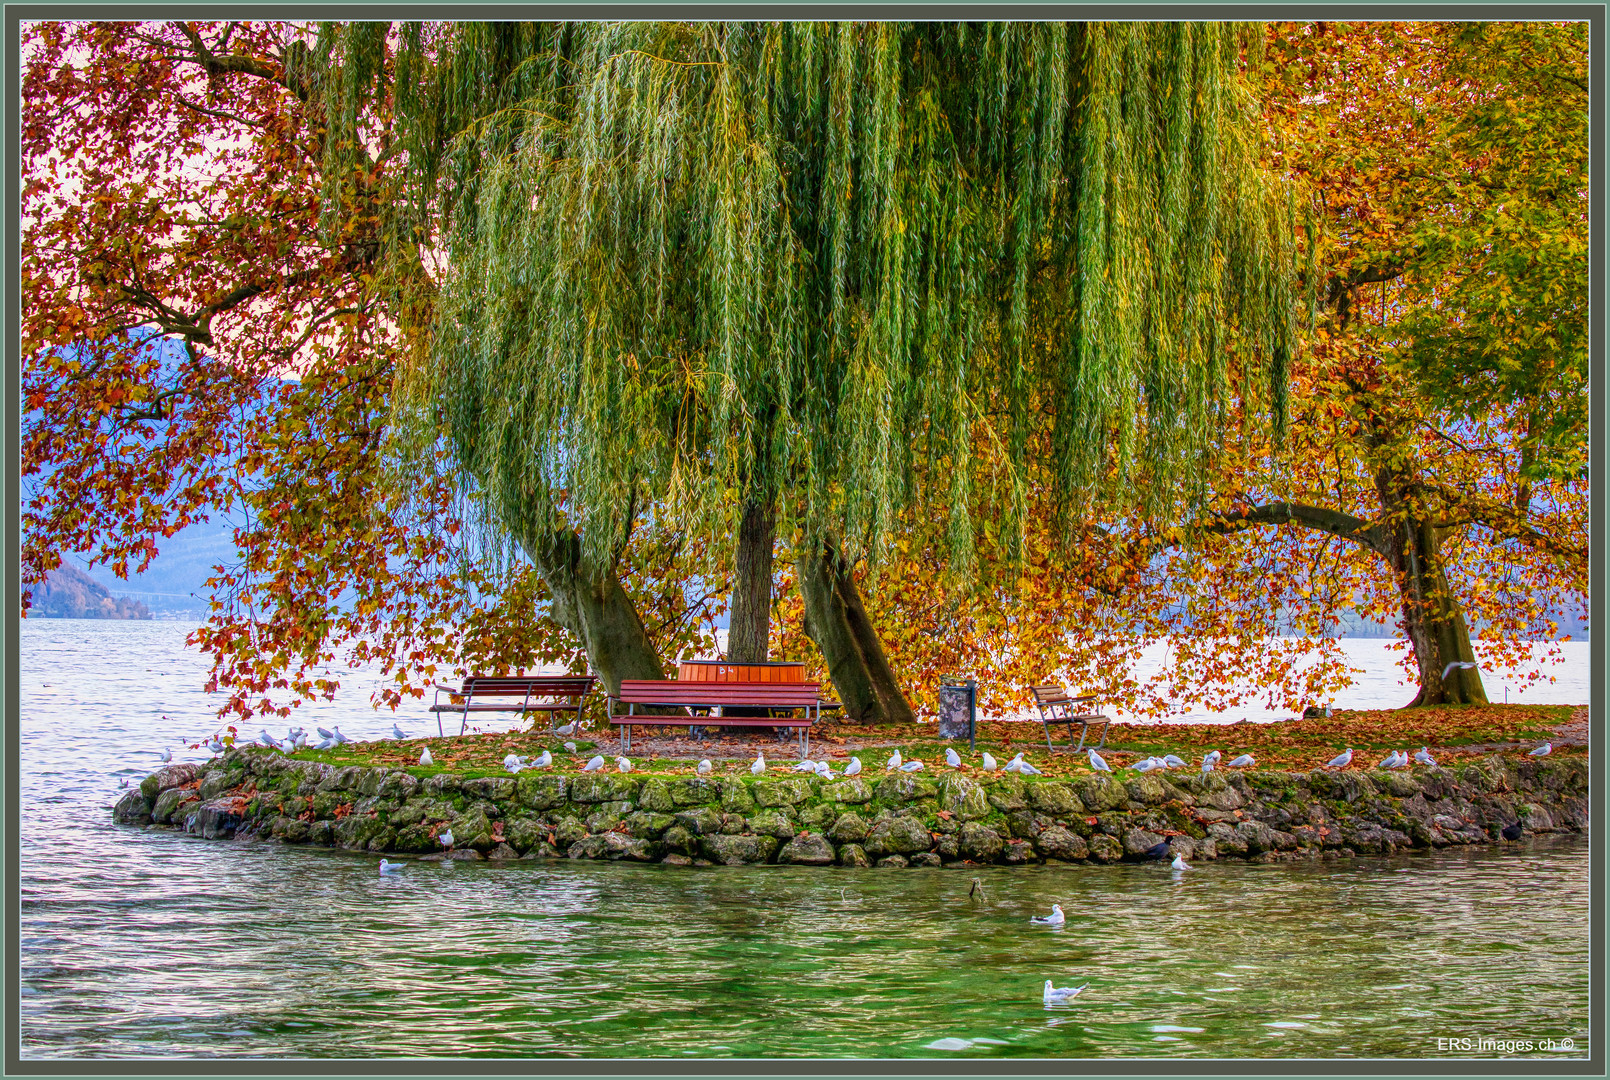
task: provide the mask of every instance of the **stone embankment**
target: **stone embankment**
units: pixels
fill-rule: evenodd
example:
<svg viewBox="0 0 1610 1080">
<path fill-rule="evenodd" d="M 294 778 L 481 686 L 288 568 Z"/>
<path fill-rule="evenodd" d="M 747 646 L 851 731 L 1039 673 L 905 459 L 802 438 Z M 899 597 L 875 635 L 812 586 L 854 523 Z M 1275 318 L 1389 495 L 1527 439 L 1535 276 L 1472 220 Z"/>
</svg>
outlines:
<svg viewBox="0 0 1610 1080">
<path fill-rule="evenodd" d="M 146 778 L 114 807 L 115 819 L 128 825 L 173 827 L 207 839 L 268 840 L 440 858 L 591 858 L 691 865 L 785 863 L 812 865 L 920 867 L 1077 862 L 1109 863 L 1145 857 L 1163 842 L 1187 859 L 1241 858 L 1266 861 L 1496 842 L 1517 824 L 1527 835 L 1587 831 L 1589 770 L 1586 758 L 1486 758 L 1473 763 L 1403 772 L 1248 772 L 1114 778 L 1095 774 L 1070 780 L 950 774 L 931 779 L 902 774 L 847 779 L 545 774 L 468 778 L 442 772 L 422 780 L 406 771 L 297 761 L 255 748 L 230 752 L 205 765 L 173 764 Z M 456 843 L 445 855 L 436 836 L 449 827 Z"/>
</svg>

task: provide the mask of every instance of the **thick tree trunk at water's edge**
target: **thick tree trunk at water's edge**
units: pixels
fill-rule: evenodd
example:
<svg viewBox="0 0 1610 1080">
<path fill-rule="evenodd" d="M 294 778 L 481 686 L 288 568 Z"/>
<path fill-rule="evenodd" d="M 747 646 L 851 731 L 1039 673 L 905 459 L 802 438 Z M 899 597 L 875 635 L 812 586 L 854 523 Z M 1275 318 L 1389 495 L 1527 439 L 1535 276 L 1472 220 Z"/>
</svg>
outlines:
<svg viewBox="0 0 1610 1080">
<path fill-rule="evenodd" d="M 800 558 L 799 579 L 804 601 L 804 627 L 824 656 L 847 718 L 862 723 L 890 723 L 913 722 L 916 718 L 897 682 L 876 633 L 869 620 L 848 566 L 831 540 L 815 551 L 808 550 Z"/>
</svg>

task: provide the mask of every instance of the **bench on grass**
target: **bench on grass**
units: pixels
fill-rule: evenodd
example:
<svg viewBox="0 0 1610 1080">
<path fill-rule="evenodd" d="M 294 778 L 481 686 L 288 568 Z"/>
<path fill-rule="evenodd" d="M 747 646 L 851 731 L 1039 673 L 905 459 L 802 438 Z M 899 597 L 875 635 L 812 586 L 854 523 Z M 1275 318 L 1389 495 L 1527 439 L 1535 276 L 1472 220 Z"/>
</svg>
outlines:
<svg viewBox="0 0 1610 1080">
<path fill-rule="evenodd" d="M 572 711 L 578 721 L 585 701 L 596 683 L 596 676 L 473 676 L 466 678 L 459 688 L 433 683 L 437 692 L 431 711 L 437 714 L 440 735 L 442 731 L 441 718 L 442 713 L 461 715 L 461 736 L 471 713 L 494 712 L 548 713 L 551 734 L 554 714 Z M 443 692 L 458 700 L 442 703 Z"/>
<path fill-rule="evenodd" d="M 1064 723 L 1068 725 L 1071 750 L 1076 753 L 1082 748 L 1091 725 L 1101 725 L 1101 735 L 1096 750 L 1104 744 L 1109 718 L 1100 712 L 1096 695 L 1071 696 L 1064 687 L 1057 685 L 1038 685 L 1031 688 L 1046 734 L 1048 751 L 1053 752 L 1050 729 L 1053 724 Z M 1072 747 L 1072 728 L 1076 724 L 1081 727 L 1078 747 Z"/>
<path fill-rule="evenodd" d="M 719 727 L 792 727 L 800 741 L 802 759 L 808 754 L 809 731 L 823 708 L 837 707 L 836 703 L 823 703 L 818 696 L 820 683 L 698 682 L 675 680 L 622 680 L 619 693 L 608 696 L 610 724 L 623 728 L 623 751 L 630 748 L 631 729 L 635 726 L 683 726 L 691 728 L 710 723 L 710 713 L 720 709 Z M 731 716 L 730 709 L 753 710 L 801 715 Z M 646 714 L 638 710 L 659 708 L 684 710 L 667 715 Z"/>
</svg>

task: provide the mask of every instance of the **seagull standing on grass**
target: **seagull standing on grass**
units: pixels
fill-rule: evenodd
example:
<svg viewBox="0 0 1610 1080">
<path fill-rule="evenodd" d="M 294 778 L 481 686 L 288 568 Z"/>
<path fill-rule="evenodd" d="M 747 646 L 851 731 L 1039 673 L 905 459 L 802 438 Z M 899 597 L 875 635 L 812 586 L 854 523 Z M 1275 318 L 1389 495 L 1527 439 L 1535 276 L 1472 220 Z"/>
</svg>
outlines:
<svg viewBox="0 0 1610 1080">
<path fill-rule="evenodd" d="M 1377 768 L 1384 769 L 1394 767 L 1397 761 L 1398 752 L 1393 750 L 1382 760 L 1378 763 Z"/>
<path fill-rule="evenodd" d="M 988 771 L 994 771 L 999 767 L 996 759 L 987 751 L 982 754 L 982 767 Z"/>
<path fill-rule="evenodd" d="M 555 733 L 559 735 L 570 735 L 576 733 L 576 720 L 555 729 Z"/>
<path fill-rule="evenodd" d="M 913 760 L 900 766 L 900 771 L 909 772 L 921 771 L 924 767 L 923 763 L 919 760 Z"/>
<path fill-rule="evenodd" d="M 834 775 L 828 762 L 824 761 L 815 762 L 815 771 L 818 776 L 824 779 L 831 779 Z"/>
<path fill-rule="evenodd" d="M 1059 904 L 1052 904 L 1052 914 L 1045 916 L 1031 916 L 1031 925 L 1058 927 L 1065 925 L 1065 915 Z"/>
<path fill-rule="evenodd" d="M 857 776 L 861 771 L 862 765 L 858 756 L 852 756 L 850 764 L 844 769 L 844 776 Z"/>
<path fill-rule="evenodd" d="M 1221 752 L 1215 749 L 1204 756 L 1203 762 L 1216 764 L 1221 760 L 1222 756 Z"/>
<path fill-rule="evenodd" d="M 1008 762 L 1002 771 L 1009 772 L 1017 772 L 1023 763 L 1024 754 L 1020 751 L 1012 760 Z"/>
<path fill-rule="evenodd" d="M 811 772 L 813 773 L 817 771 L 817 767 L 815 761 L 803 760 L 794 766 L 792 771 L 799 772 Z"/>
<path fill-rule="evenodd" d="M 428 745 L 422 749 L 419 761 L 419 766 L 429 766 L 433 765 L 433 760 Z"/>
<path fill-rule="evenodd" d="M 577 753 L 577 746 L 575 742 L 571 741 L 568 741 L 563 744 L 564 749 L 571 754 Z"/>
<path fill-rule="evenodd" d="M 1414 756 L 1414 760 L 1428 766 L 1436 765 L 1434 758 L 1430 755 L 1426 746 L 1423 746 Z"/>
<path fill-rule="evenodd" d="M 582 771 L 587 772 L 597 771 L 603 767 L 604 763 L 604 758 L 600 755 L 596 755 L 583 766 Z"/>
<path fill-rule="evenodd" d="M 1552 750 L 1551 742 L 1545 742 L 1544 744 L 1528 752 L 1529 756 L 1546 756 L 1550 754 Z"/>
<path fill-rule="evenodd" d="M 619 756 L 616 760 L 616 764 L 619 772 L 624 773 L 629 773 L 632 769 L 632 764 L 629 759 L 623 756 Z"/>
<path fill-rule="evenodd" d="M 505 770 L 516 774 L 525 766 L 520 757 L 512 753 L 505 757 L 503 763 Z"/>
<path fill-rule="evenodd" d="M 766 763 L 764 757 L 763 750 L 757 753 L 757 759 L 751 764 L 750 768 L 751 774 L 758 775 L 762 773 L 766 770 Z"/>
<path fill-rule="evenodd" d="M 1019 764 L 1018 768 L 1018 772 L 1023 775 L 1041 775 L 1042 771 L 1025 761 Z"/>
<path fill-rule="evenodd" d="M 328 740 L 332 740 L 337 742 L 341 741 L 335 733 L 320 726 L 316 726 L 315 731 L 322 737 Z"/>
<path fill-rule="evenodd" d="M 341 733 L 338 726 L 333 726 L 333 734 L 338 744 L 343 745 L 350 741 L 345 735 Z"/>
<path fill-rule="evenodd" d="M 713 771 L 713 764 L 707 759 L 703 759 L 697 763 L 696 772 L 699 775 L 707 775 Z"/>
<path fill-rule="evenodd" d="M 1237 768 L 1246 768 L 1256 766 L 1256 759 L 1250 753 L 1241 755 L 1228 763 L 1228 767 Z"/>
<path fill-rule="evenodd" d="M 1110 774 L 1112 771 L 1107 762 L 1093 748 L 1088 751 L 1090 767 L 1094 770 L 1105 772 Z"/>
<path fill-rule="evenodd" d="M 1353 754 L 1352 748 L 1348 747 L 1345 751 L 1327 763 L 1326 767 L 1331 768 L 1344 769 L 1351 763 Z"/>
<path fill-rule="evenodd" d="M 947 765 L 953 769 L 961 767 L 962 762 L 959 756 L 953 748 L 947 747 L 945 752 Z"/>
<path fill-rule="evenodd" d="M 392 863 L 382 857 L 379 866 L 379 872 L 380 876 L 400 874 L 404 867 L 403 863 Z"/>
<path fill-rule="evenodd" d="M 1134 770 L 1141 773 L 1148 773 L 1155 770 L 1159 767 L 1154 758 L 1148 758 L 1133 765 Z"/>
<path fill-rule="evenodd" d="M 1166 767 L 1184 767 L 1186 762 L 1174 754 L 1168 754 L 1162 760 L 1162 764 Z"/>
<path fill-rule="evenodd" d="M 528 763 L 525 767 L 536 769 L 546 769 L 552 767 L 552 757 L 551 752 L 545 749 L 541 755 L 536 759 Z"/>
<path fill-rule="evenodd" d="M 887 761 L 885 767 L 887 772 L 901 767 L 902 762 L 902 758 L 898 748 Z"/>
<path fill-rule="evenodd" d="M 1087 987 L 1088 983 L 1077 988 L 1057 988 L 1053 986 L 1052 980 L 1047 979 L 1044 988 L 1043 1001 L 1047 1005 L 1066 1002 L 1073 999 Z"/>
</svg>

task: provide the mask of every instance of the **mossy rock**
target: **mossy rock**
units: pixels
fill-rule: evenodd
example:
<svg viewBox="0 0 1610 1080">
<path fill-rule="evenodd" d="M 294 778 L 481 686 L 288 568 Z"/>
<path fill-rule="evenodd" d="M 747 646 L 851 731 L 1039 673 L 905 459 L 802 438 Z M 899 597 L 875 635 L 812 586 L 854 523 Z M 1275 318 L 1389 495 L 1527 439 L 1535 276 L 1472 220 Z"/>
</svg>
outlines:
<svg viewBox="0 0 1610 1080">
<path fill-rule="evenodd" d="M 392 823 L 414 824 L 424 821 L 440 821 L 449 820 L 457 814 L 457 810 L 450 801 L 421 795 L 410 799 L 389 817 Z"/>
<path fill-rule="evenodd" d="M 574 816 L 565 815 L 561 817 L 555 824 L 553 830 L 556 846 L 562 850 L 567 849 L 576 841 L 587 835 L 587 830 L 584 824 Z"/>
<path fill-rule="evenodd" d="M 958 849 L 963 856 L 973 861 L 986 863 L 995 861 L 1005 847 L 1005 841 L 997 831 L 979 822 L 967 822 L 963 827 L 958 837 Z"/>
<path fill-rule="evenodd" d="M 1067 861 L 1085 860 L 1089 855 L 1089 847 L 1084 838 L 1063 827 L 1053 825 L 1041 831 L 1033 843 L 1041 856 Z"/>
<path fill-rule="evenodd" d="M 441 845 L 436 838 L 431 835 L 431 830 L 424 825 L 417 824 L 398 829 L 391 845 L 392 850 L 404 853 L 419 854 L 426 854 L 441 850 Z"/>
<path fill-rule="evenodd" d="M 146 798 L 138 788 L 130 790 L 123 795 L 113 809 L 114 820 L 122 824 L 144 826 L 151 822 L 152 800 Z"/>
<path fill-rule="evenodd" d="M 657 839 L 674 824 L 675 819 L 671 814 L 647 811 L 638 811 L 629 815 L 626 820 L 628 834 L 639 839 Z"/>
<path fill-rule="evenodd" d="M 329 847 L 333 845 L 333 831 L 334 825 L 330 820 L 308 822 L 309 829 L 308 842 L 316 845 Z"/>
<path fill-rule="evenodd" d="M 678 808 L 673 794 L 671 781 L 662 777 L 652 777 L 645 780 L 636 800 L 638 806 L 643 810 L 658 813 L 672 813 Z"/>
<path fill-rule="evenodd" d="M 315 793 L 311 800 L 311 806 L 317 819 L 328 819 L 333 818 L 336 807 L 344 802 L 344 792 L 324 791 Z"/>
<path fill-rule="evenodd" d="M 828 835 L 840 843 L 860 843 L 870 834 L 870 827 L 860 814 L 855 812 L 846 812 L 839 816 L 828 831 Z"/>
<path fill-rule="evenodd" d="M 197 796 L 204 801 L 208 801 L 216 797 L 229 788 L 229 774 L 221 770 L 216 769 L 206 772 L 202 777 L 201 782 L 197 789 Z"/>
<path fill-rule="evenodd" d="M 674 815 L 674 822 L 694 836 L 720 833 L 723 814 L 709 806 L 701 806 L 690 810 L 685 810 Z"/>
<path fill-rule="evenodd" d="M 840 865 L 852 868 L 866 868 L 871 866 L 871 859 L 861 845 L 853 843 L 848 843 L 838 847 L 838 860 Z"/>
<path fill-rule="evenodd" d="M 512 777 L 480 777 L 464 780 L 461 784 L 461 789 L 468 798 L 490 801 L 496 803 L 507 802 L 514 797 L 516 790 L 516 780 Z"/>
<path fill-rule="evenodd" d="M 1129 801 L 1129 794 L 1125 785 L 1105 774 L 1093 774 L 1079 780 L 1075 786 L 1075 790 L 1084 806 L 1091 811 L 1098 812 L 1122 807 Z"/>
<path fill-rule="evenodd" d="M 743 865 L 769 862 L 779 849 L 781 843 L 774 837 L 748 834 L 734 835 L 720 834 L 701 838 L 701 850 L 706 858 L 713 862 L 724 865 Z"/>
<path fill-rule="evenodd" d="M 634 777 L 611 774 L 601 775 L 589 774 L 572 779 L 570 785 L 570 798 L 571 802 L 592 804 L 612 802 L 629 802 L 634 800 L 642 782 Z"/>
<path fill-rule="evenodd" d="M 721 797 L 721 787 L 717 781 L 704 777 L 678 778 L 671 782 L 670 791 L 676 809 L 707 804 L 718 801 Z"/>
<path fill-rule="evenodd" d="M 334 843 L 348 850 L 364 850 L 375 836 L 382 832 L 384 826 L 375 819 L 352 815 L 348 816 L 335 823 L 333 835 Z"/>
<path fill-rule="evenodd" d="M 797 817 L 801 825 L 808 830 L 820 832 L 831 822 L 835 820 L 839 813 L 831 805 L 820 802 L 814 802 L 807 805 L 798 811 Z"/>
<path fill-rule="evenodd" d="M 1237 790 L 1224 778 L 1215 773 L 1201 779 L 1200 790 L 1196 796 L 1197 805 L 1227 812 L 1239 809 L 1245 805 L 1245 801 Z"/>
<path fill-rule="evenodd" d="M 463 778 L 460 774 L 449 772 L 442 772 L 426 778 L 423 782 L 423 790 L 428 795 L 440 798 L 448 798 L 460 792 Z"/>
<path fill-rule="evenodd" d="M 548 831 L 529 818 L 517 817 L 506 822 L 504 832 L 506 842 L 522 854 L 535 848 L 547 840 Z"/>
<path fill-rule="evenodd" d="M 751 788 L 751 795 L 758 806 L 767 808 L 792 807 L 811 799 L 814 793 L 810 782 L 805 776 L 776 779 L 761 779 L 754 782 Z"/>
<path fill-rule="evenodd" d="M 867 783 L 857 776 L 833 783 L 822 785 L 822 797 L 835 803 L 855 805 L 868 803 L 872 798 L 872 793 Z"/>
<path fill-rule="evenodd" d="M 663 845 L 670 850 L 690 856 L 696 853 L 699 848 L 698 836 L 680 825 L 671 825 L 660 838 Z"/>
<path fill-rule="evenodd" d="M 958 775 L 947 775 L 939 784 L 938 803 L 958 821 L 979 820 L 989 815 L 991 807 L 984 788 L 969 778 Z"/>
<path fill-rule="evenodd" d="M 753 812 L 757 806 L 749 785 L 737 778 L 725 778 L 720 785 L 720 805 L 722 810 L 729 813 L 745 814 Z"/>
<path fill-rule="evenodd" d="M 810 833 L 790 839 L 778 852 L 777 863 L 816 866 L 830 866 L 836 859 L 836 853 L 830 843 L 819 834 Z"/>
<path fill-rule="evenodd" d="M 317 792 L 329 792 L 341 790 L 356 789 L 363 773 L 367 770 L 359 766 L 330 768 L 317 785 Z"/>
<path fill-rule="evenodd" d="M 285 816 L 274 818 L 270 831 L 273 837 L 285 843 L 297 844 L 309 841 L 311 831 L 309 823 Z"/>
<path fill-rule="evenodd" d="M 783 810 L 775 808 L 766 808 L 758 811 L 748 818 L 748 829 L 754 833 L 771 836 L 784 841 L 791 839 L 799 831 L 794 823 Z"/>
<path fill-rule="evenodd" d="M 1089 857 L 1098 862 L 1108 863 L 1120 861 L 1123 855 L 1123 848 L 1117 838 L 1103 834 L 1096 834 L 1089 838 L 1088 843 Z"/>
<path fill-rule="evenodd" d="M 283 799 L 280 813 L 292 817 L 298 817 L 310 808 L 310 799 L 299 796 Z"/>
<path fill-rule="evenodd" d="M 563 776 L 534 774 L 521 775 L 517 780 L 515 798 L 518 804 L 528 809 L 539 811 L 563 806 L 568 800 L 568 779 Z"/>
<path fill-rule="evenodd" d="M 1027 802 L 1031 808 L 1042 813 L 1060 817 L 1083 814 L 1086 809 L 1070 784 L 1064 782 L 1049 781 L 1024 784 Z"/>
<path fill-rule="evenodd" d="M 874 825 L 864 844 L 867 853 L 875 857 L 893 854 L 908 855 L 927 850 L 933 845 L 933 838 L 921 821 L 909 817 L 880 822 Z"/>
<path fill-rule="evenodd" d="M 921 800 L 934 800 L 938 794 L 938 785 L 932 781 L 908 774 L 894 773 L 884 778 L 876 784 L 873 794 L 874 799 L 879 802 L 898 805 Z"/>
<path fill-rule="evenodd" d="M 449 827 L 458 843 L 463 846 L 480 847 L 475 841 L 480 837 L 490 837 L 493 828 L 489 817 L 480 807 L 455 816 L 450 821 Z"/>
<path fill-rule="evenodd" d="M 991 806 L 1004 813 L 1027 809 L 1028 805 L 1025 793 L 1025 785 L 1022 779 L 1015 775 L 1004 775 L 986 789 L 987 799 Z"/>
</svg>

